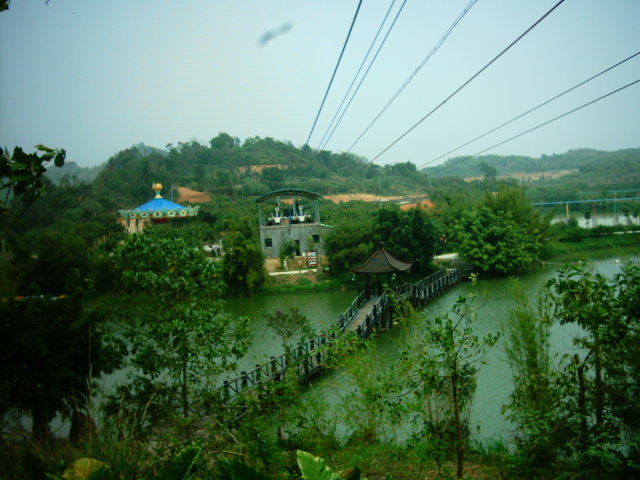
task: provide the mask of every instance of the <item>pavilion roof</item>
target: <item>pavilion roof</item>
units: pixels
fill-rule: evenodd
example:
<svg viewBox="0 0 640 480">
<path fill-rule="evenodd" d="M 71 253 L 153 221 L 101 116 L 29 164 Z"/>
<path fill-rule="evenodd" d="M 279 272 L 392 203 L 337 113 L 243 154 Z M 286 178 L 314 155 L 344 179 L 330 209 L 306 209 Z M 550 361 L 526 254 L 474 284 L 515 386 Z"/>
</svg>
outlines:
<svg viewBox="0 0 640 480">
<path fill-rule="evenodd" d="M 155 198 L 133 209 L 127 210 L 120 210 L 119 212 L 122 218 L 127 219 L 149 219 L 160 222 L 164 219 L 188 217 L 192 217 L 197 215 L 199 207 L 191 207 L 183 206 L 171 201 L 165 199 L 161 197 L 160 192 L 162 185 L 158 183 L 154 183 L 152 189 L 157 192 Z"/>
<path fill-rule="evenodd" d="M 152 211 L 173 210 L 177 210 L 187 208 L 174 202 L 161 198 L 156 197 L 149 201 L 133 209 L 133 210 L 138 211 Z"/>
<path fill-rule="evenodd" d="M 408 270 L 413 264 L 413 263 L 404 262 L 396 258 L 387 251 L 384 247 L 384 243 L 381 242 L 378 249 L 371 255 L 367 261 L 358 267 L 352 269 L 352 272 L 357 273 L 383 273 L 400 272 Z"/>
</svg>

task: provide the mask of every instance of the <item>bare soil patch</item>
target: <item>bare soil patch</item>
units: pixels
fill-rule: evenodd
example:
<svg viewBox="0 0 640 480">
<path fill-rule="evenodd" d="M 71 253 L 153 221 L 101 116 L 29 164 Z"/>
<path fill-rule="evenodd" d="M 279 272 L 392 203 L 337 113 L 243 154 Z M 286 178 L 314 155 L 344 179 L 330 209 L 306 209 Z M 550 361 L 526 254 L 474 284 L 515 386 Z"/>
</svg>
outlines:
<svg viewBox="0 0 640 480">
<path fill-rule="evenodd" d="M 539 172 L 514 172 L 507 175 L 500 175 L 495 178 L 502 179 L 506 179 L 511 178 L 523 180 L 534 181 L 538 180 L 544 176 L 543 178 L 554 179 L 574 173 L 578 172 L 578 169 L 566 169 L 568 170 L 563 170 Z M 477 176 L 473 177 L 465 177 L 464 179 L 467 183 L 475 180 L 482 180 L 483 176 Z"/>
<path fill-rule="evenodd" d="M 266 168 L 272 168 L 287 169 L 289 165 L 283 164 L 261 164 L 259 165 L 241 166 L 236 169 L 237 173 L 244 174 L 248 170 L 253 173 L 260 173 Z"/>
<path fill-rule="evenodd" d="M 176 189 L 179 194 L 177 201 L 179 202 L 204 203 L 211 201 L 210 195 L 206 193 L 193 190 L 186 187 L 177 187 Z"/>
<path fill-rule="evenodd" d="M 371 194 L 363 193 L 354 193 L 350 194 L 343 194 L 327 195 L 323 197 L 337 204 L 342 202 L 346 202 L 350 201 L 357 200 L 368 202 L 400 200 L 406 198 L 416 198 L 412 196 L 380 196 Z"/>
</svg>

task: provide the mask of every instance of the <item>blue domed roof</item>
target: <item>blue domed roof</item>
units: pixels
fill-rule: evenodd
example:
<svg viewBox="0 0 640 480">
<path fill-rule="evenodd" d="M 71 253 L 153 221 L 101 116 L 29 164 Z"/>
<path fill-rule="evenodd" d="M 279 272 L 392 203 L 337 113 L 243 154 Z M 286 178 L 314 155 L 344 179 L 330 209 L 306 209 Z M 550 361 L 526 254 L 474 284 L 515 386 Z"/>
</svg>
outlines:
<svg viewBox="0 0 640 480">
<path fill-rule="evenodd" d="M 138 219 L 148 219 L 156 223 L 166 221 L 172 218 L 192 217 L 197 215 L 199 207 L 186 207 L 165 199 L 160 196 L 161 184 L 157 183 L 152 187 L 156 194 L 155 198 L 131 210 L 120 210 L 119 212 L 122 218 L 131 220 Z"/>
<path fill-rule="evenodd" d="M 167 210 L 177 210 L 187 208 L 174 202 L 165 199 L 161 197 L 157 197 L 133 209 L 137 211 L 144 211 Z"/>
</svg>

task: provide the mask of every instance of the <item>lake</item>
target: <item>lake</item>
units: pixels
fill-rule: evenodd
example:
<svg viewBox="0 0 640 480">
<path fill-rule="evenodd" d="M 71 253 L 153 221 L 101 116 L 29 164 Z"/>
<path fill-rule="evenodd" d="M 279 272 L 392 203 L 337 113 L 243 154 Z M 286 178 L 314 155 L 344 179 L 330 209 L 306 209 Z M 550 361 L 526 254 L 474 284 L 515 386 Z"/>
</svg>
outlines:
<svg viewBox="0 0 640 480">
<path fill-rule="evenodd" d="M 241 363 L 242 369 L 248 370 L 268 357 L 283 352 L 280 342 L 266 326 L 263 315 L 276 309 L 286 310 L 291 307 L 298 307 L 318 331 L 336 320 L 339 314 L 343 312 L 355 297 L 355 291 L 343 292 L 330 292 L 230 299 L 226 303 L 227 312 L 247 316 L 251 319 L 254 341 L 251 351 Z M 507 401 L 512 388 L 511 373 L 504 350 L 502 337 L 485 357 L 486 363 L 480 370 L 471 417 L 472 430 L 478 439 L 508 438 L 512 425 L 502 416 L 501 409 Z M 462 282 L 419 311 L 420 322 L 448 312 L 459 295 L 475 295 L 474 304 L 477 310 L 477 319 L 474 326 L 479 336 L 500 331 L 500 324 L 509 319 L 510 311 L 516 307 L 511 291 L 511 279 L 480 279 L 476 283 Z M 397 360 L 400 352 L 408 342 L 407 336 L 416 332 L 398 327 L 382 334 L 375 340 L 379 364 L 377 368 L 385 368 Z M 350 389 L 347 374 L 339 369 L 326 373 L 314 382 L 314 388 L 319 389 L 330 404 L 339 404 Z M 519 277 L 518 282 L 534 304 L 547 281 L 556 274 L 559 264 L 544 264 L 534 271 Z M 576 350 L 571 339 L 581 331 L 574 325 L 556 325 L 551 330 L 551 353 L 569 353 Z M 626 261 L 640 261 L 640 255 L 629 255 L 621 257 L 592 258 L 589 267 L 606 276 L 612 276 L 620 271 L 621 265 Z"/>
</svg>

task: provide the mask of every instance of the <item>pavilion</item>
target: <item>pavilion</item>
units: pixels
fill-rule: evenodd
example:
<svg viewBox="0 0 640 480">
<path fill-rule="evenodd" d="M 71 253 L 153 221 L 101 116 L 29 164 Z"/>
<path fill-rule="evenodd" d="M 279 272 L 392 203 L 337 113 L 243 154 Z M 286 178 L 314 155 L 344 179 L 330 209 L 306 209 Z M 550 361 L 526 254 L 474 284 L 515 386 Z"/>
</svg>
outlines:
<svg viewBox="0 0 640 480">
<path fill-rule="evenodd" d="M 393 274 L 408 271 L 413 263 L 404 262 L 396 258 L 387 251 L 384 247 L 384 242 L 380 242 L 378 249 L 361 265 L 351 270 L 353 273 L 364 274 L 366 282 L 365 290 L 367 297 L 374 295 L 378 295 L 382 294 L 382 285 L 380 279 L 380 274 L 388 274 L 388 285 L 391 286 L 393 277 Z M 372 288 L 370 284 L 370 276 L 375 275 L 375 281 Z"/>
<path fill-rule="evenodd" d="M 126 230 L 130 233 L 141 233 L 146 225 L 153 224 L 167 223 L 169 220 L 177 218 L 185 218 L 197 216 L 199 206 L 192 207 L 188 206 L 183 206 L 163 198 L 160 194 L 163 186 L 159 183 L 154 183 L 151 189 L 157 193 L 153 199 L 131 210 L 119 210 L 119 214 L 123 220 Z"/>
</svg>

